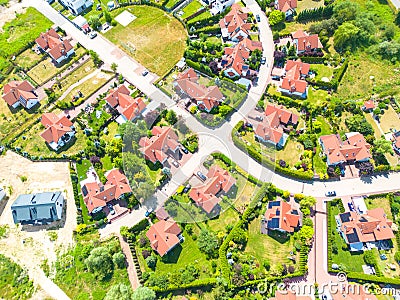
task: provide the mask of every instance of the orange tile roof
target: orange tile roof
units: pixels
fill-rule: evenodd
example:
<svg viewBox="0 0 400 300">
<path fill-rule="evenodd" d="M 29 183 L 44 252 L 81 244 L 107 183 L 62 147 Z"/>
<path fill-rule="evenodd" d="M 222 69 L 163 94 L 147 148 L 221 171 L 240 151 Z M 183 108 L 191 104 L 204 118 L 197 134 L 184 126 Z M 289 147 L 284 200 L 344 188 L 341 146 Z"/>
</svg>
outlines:
<svg viewBox="0 0 400 300">
<path fill-rule="evenodd" d="M 158 162 L 162 163 L 168 158 L 167 151 L 170 150 L 175 151 L 179 147 L 178 138 L 172 127 L 165 126 L 163 127 L 155 126 L 152 131 L 153 136 L 150 138 L 146 137 L 142 137 L 139 142 L 140 150 L 143 154 L 146 160 L 148 160 L 154 163 Z"/>
<path fill-rule="evenodd" d="M 293 292 L 289 290 L 285 291 L 281 291 L 277 290 L 275 293 L 275 297 L 269 299 L 272 300 L 311 300 L 312 298 L 308 296 L 298 296 Z"/>
<path fill-rule="evenodd" d="M 283 230 L 287 232 L 294 232 L 295 228 L 298 227 L 300 218 L 301 217 L 297 214 L 293 214 L 293 209 L 290 204 L 286 202 L 281 200 L 282 201 L 277 201 L 275 202 L 279 202 L 279 206 L 271 206 L 273 207 L 267 209 L 264 216 L 267 221 L 277 218 L 279 219 L 279 229 Z"/>
<path fill-rule="evenodd" d="M 207 179 L 204 184 L 192 188 L 189 194 L 190 198 L 194 200 L 199 207 L 203 208 L 209 214 L 221 200 L 220 198 L 215 195 L 222 191 L 227 193 L 236 182 L 236 179 L 232 177 L 228 171 L 223 169 L 217 165 L 213 165 L 208 171 L 207 175 Z"/>
<path fill-rule="evenodd" d="M 342 289 L 337 289 L 337 293 L 331 293 L 333 300 L 344 300 L 342 299 L 349 300 L 377 300 L 377 297 L 374 295 L 369 293 L 367 294 L 364 289 L 362 285 L 352 284 L 347 284 L 342 287 Z"/>
<path fill-rule="evenodd" d="M 364 105 L 365 109 L 373 109 L 375 108 L 375 104 L 373 100 L 368 100 L 364 102 Z"/>
<path fill-rule="evenodd" d="M 119 97 L 121 94 L 126 95 L 130 95 L 129 89 L 124 85 L 120 85 L 117 89 L 113 90 L 113 89 L 110 90 L 108 96 L 106 97 L 106 101 L 110 106 L 114 108 L 118 106 L 119 101 Z"/>
<path fill-rule="evenodd" d="M 294 92 L 305 93 L 307 88 L 307 82 L 300 77 L 308 74 L 310 68 L 309 64 L 298 61 L 288 60 L 285 67 L 286 74 L 281 83 L 281 88 L 289 91 Z"/>
<path fill-rule="evenodd" d="M 324 47 L 323 46 L 319 39 L 318 34 L 312 34 L 314 35 L 310 35 L 302 37 L 297 39 L 297 50 L 300 51 L 310 51 L 316 49 L 321 49 Z"/>
<path fill-rule="evenodd" d="M 324 147 L 324 151 L 328 158 L 328 160 L 331 165 L 336 163 L 355 160 L 355 161 L 359 161 L 372 158 L 370 151 L 370 145 L 366 141 L 363 135 L 359 133 L 353 133 L 347 135 L 347 141 L 342 141 L 339 135 L 332 134 L 330 135 L 321 136 L 320 140 Z"/>
<path fill-rule="evenodd" d="M 36 99 L 38 98 L 34 93 L 34 88 L 28 81 L 24 80 L 25 81 L 11 81 L 4 86 L 3 91 L 4 93 L 2 97 L 6 102 L 7 104 L 11 106 L 18 102 L 20 102 L 20 97 L 22 97 L 26 100 L 32 99 Z"/>
<path fill-rule="evenodd" d="M 248 35 L 252 25 L 251 23 L 247 23 L 248 12 L 247 8 L 243 7 L 236 3 L 234 3 L 231 7 L 230 11 L 224 18 L 219 21 L 219 24 L 221 29 L 225 29 L 226 28 L 231 38 L 233 37 L 235 33 L 241 30 L 246 34 Z"/>
<path fill-rule="evenodd" d="M 41 119 L 41 123 L 45 126 L 46 130 L 41 133 L 41 137 L 49 144 L 53 142 L 58 143 L 58 142 L 62 136 L 69 132 L 72 132 L 73 130 L 71 127 L 73 126 L 72 122 L 65 116 L 59 117 L 53 113 L 44 113 Z"/>
<path fill-rule="evenodd" d="M 181 232 L 181 230 L 176 222 L 171 219 L 166 220 L 162 220 L 152 225 L 146 233 L 147 238 L 150 240 L 150 244 L 153 250 L 157 251 L 160 256 L 164 256 L 170 250 L 178 244 L 179 244 L 180 240 L 178 236 Z"/>
<path fill-rule="evenodd" d="M 283 12 L 287 12 L 288 10 L 297 8 L 297 0 L 278 0 L 278 2 L 277 9 Z"/>
<path fill-rule="evenodd" d="M 276 116 L 279 120 L 279 123 L 286 125 L 290 123 L 294 125 L 298 123 L 299 116 L 286 109 L 281 105 L 279 106 L 268 104 L 265 110 L 265 115 L 268 116 L 276 112 L 277 112 Z"/>
<path fill-rule="evenodd" d="M 125 85 L 121 85 L 115 90 L 109 90 L 109 94 L 106 98 L 106 102 L 112 107 L 116 109 L 122 115 L 128 120 L 133 120 L 140 116 L 141 112 L 146 108 L 146 104 L 144 103 L 143 99 L 139 97 L 134 99 L 130 95 L 129 89 Z"/>
<path fill-rule="evenodd" d="M 82 187 L 82 191 L 85 203 L 90 214 L 96 208 L 105 206 L 109 202 L 115 199 L 118 199 L 121 195 L 132 192 L 127 178 L 121 171 L 117 169 L 113 169 L 105 174 L 107 181 L 104 185 L 100 183 L 96 182 L 91 182 L 87 183 Z M 87 190 L 87 194 L 83 193 Z"/>
<path fill-rule="evenodd" d="M 73 49 L 73 48 L 69 41 L 67 40 L 62 40 L 60 36 L 54 29 L 51 29 L 44 33 L 41 33 L 39 37 L 35 40 L 38 45 L 43 49 L 46 50 L 53 59 L 57 60 Z"/>
</svg>

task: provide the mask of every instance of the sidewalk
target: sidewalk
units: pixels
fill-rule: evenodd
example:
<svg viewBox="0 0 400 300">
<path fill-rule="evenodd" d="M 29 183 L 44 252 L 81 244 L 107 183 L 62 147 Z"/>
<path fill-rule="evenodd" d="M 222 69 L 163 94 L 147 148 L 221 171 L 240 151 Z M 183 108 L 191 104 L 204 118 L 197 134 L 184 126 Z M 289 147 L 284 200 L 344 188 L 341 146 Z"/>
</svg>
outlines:
<svg viewBox="0 0 400 300">
<path fill-rule="evenodd" d="M 128 243 L 124 240 L 120 234 L 118 234 L 118 236 L 122 250 L 126 258 L 127 262 L 127 267 L 128 275 L 131 285 L 132 289 L 134 290 L 140 286 L 139 280 L 133 260 L 132 252 L 131 251 Z"/>
</svg>

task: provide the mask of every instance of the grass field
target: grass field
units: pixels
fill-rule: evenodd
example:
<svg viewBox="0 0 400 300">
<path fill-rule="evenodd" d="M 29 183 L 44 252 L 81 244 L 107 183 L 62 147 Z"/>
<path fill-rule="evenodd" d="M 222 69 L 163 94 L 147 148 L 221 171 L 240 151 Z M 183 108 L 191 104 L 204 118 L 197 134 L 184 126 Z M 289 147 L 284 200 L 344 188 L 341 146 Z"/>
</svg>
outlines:
<svg viewBox="0 0 400 300">
<path fill-rule="evenodd" d="M 43 56 L 44 55 L 38 55 L 36 52 L 29 48 L 16 57 L 15 61 L 14 62 L 24 69 L 28 69 L 30 68 L 40 60 Z"/>
<path fill-rule="evenodd" d="M 317 72 L 316 73 L 315 79 L 316 81 L 320 80 L 325 77 L 329 79 L 330 80 L 332 79 L 334 68 L 327 66 L 326 66 L 323 64 L 311 64 L 310 69 Z"/>
<path fill-rule="evenodd" d="M 317 1 L 315 0 L 299 0 L 297 3 L 297 13 L 301 12 L 302 10 L 316 8 L 323 7 L 324 5 L 324 1 L 322 0 Z"/>
<path fill-rule="evenodd" d="M 191 2 L 184 8 L 183 9 L 184 14 L 180 17 L 183 19 L 184 19 L 190 16 L 199 10 L 202 6 L 200 2 L 196 0 L 195 0 Z"/>
<path fill-rule="evenodd" d="M 138 18 L 125 27 L 119 24 L 105 34 L 106 37 L 126 51 L 151 71 L 161 76 L 170 70 L 181 58 L 184 52 L 187 35 L 182 25 L 171 15 L 157 8 L 146 6 L 136 6 L 127 9 Z M 111 12 L 114 17 L 120 14 L 125 9 L 118 9 Z"/>
<path fill-rule="evenodd" d="M 165 5 L 166 8 L 170 9 L 181 0 L 169 0 Z"/>
<path fill-rule="evenodd" d="M 399 130 L 400 128 L 400 119 L 395 111 L 391 105 L 389 105 L 388 109 L 384 111 L 386 112 L 381 116 L 380 121 L 380 125 L 382 129 L 385 133 L 390 132 L 392 128 L 393 129 Z"/>
<path fill-rule="evenodd" d="M 300 160 L 300 155 L 304 152 L 304 148 L 302 144 L 296 141 L 291 138 L 289 138 L 284 148 L 284 149 L 276 151 L 275 154 L 275 159 L 278 160 L 282 159 L 283 160 L 287 163 L 292 166 L 297 162 Z"/>
<path fill-rule="evenodd" d="M 239 216 L 238 212 L 234 209 L 230 207 L 229 208 L 221 212 L 221 214 L 214 218 L 207 221 L 206 226 L 207 226 L 209 230 L 213 230 L 215 232 L 221 232 L 219 231 L 225 232 L 226 230 L 226 225 L 231 225 L 236 224 L 239 220 Z"/>
<path fill-rule="evenodd" d="M 389 199 L 384 197 L 379 197 L 381 198 L 377 198 L 371 199 L 369 198 L 365 199 L 365 203 L 367 207 L 368 211 L 369 210 L 377 208 L 383 208 L 386 214 L 388 219 L 393 220 L 393 216 L 391 210 L 390 203 Z"/>
<path fill-rule="evenodd" d="M 364 113 L 364 115 L 367 121 L 371 124 L 374 131 L 374 135 L 376 139 L 378 139 L 380 138 L 382 134 L 379 128 L 373 118 L 371 114 L 369 113 Z"/>
</svg>

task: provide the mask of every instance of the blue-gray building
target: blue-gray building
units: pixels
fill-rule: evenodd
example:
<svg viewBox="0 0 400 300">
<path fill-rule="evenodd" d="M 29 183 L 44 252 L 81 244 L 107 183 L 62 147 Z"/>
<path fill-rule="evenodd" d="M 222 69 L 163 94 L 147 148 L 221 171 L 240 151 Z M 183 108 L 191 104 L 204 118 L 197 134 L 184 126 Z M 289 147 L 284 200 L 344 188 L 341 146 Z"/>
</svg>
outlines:
<svg viewBox="0 0 400 300">
<path fill-rule="evenodd" d="M 14 202 L 11 207 L 14 223 L 46 223 L 55 221 L 61 219 L 63 210 L 64 202 L 64 198 L 61 192 L 43 192 L 45 193 L 31 194 L 24 194 L 19 196 Z"/>
</svg>

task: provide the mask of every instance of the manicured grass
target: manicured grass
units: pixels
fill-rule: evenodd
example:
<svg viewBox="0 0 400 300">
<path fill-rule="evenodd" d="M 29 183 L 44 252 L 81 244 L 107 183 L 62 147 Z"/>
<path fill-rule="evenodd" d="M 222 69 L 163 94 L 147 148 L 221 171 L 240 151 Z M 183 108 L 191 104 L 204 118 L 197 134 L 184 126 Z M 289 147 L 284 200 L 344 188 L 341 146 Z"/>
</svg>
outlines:
<svg viewBox="0 0 400 300">
<path fill-rule="evenodd" d="M 290 257 L 290 252 L 296 253 L 296 260 L 298 263 L 299 256 L 294 249 L 294 240 L 293 236 L 288 235 L 288 238 L 283 238 L 283 233 L 281 238 L 277 239 L 265 234 L 262 234 L 260 230 L 261 226 L 261 216 L 252 221 L 249 226 L 248 235 L 248 240 L 245 252 L 254 256 L 261 267 L 263 262 L 267 260 L 269 261 L 272 269 L 280 264 L 293 265 L 297 268 L 297 265 L 287 258 Z"/>
<path fill-rule="evenodd" d="M 194 18 L 190 20 L 188 24 L 193 24 L 198 21 L 209 18 L 210 16 L 211 18 L 211 14 L 209 10 L 207 10 L 205 11 L 199 15 Z"/>
<path fill-rule="evenodd" d="M 196 12 L 203 7 L 199 1 L 195 0 L 191 2 L 183 9 L 184 14 L 180 17 L 183 19 L 184 19 L 190 16 Z"/>
<path fill-rule="evenodd" d="M 326 92 L 328 91 L 315 89 L 313 87 L 309 86 L 308 89 L 308 95 L 307 99 L 312 105 L 316 106 L 320 106 L 325 104 L 330 101 L 331 96 Z"/>
<path fill-rule="evenodd" d="M 30 68 L 40 60 L 43 56 L 44 55 L 38 55 L 36 52 L 29 48 L 16 57 L 15 62 L 17 64 L 21 67 L 25 69 L 29 69 Z"/>
<path fill-rule="evenodd" d="M 165 5 L 166 8 L 171 9 L 174 5 L 180 1 L 181 0 L 169 0 Z"/>
<path fill-rule="evenodd" d="M 390 202 L 388 198 L 384 197 L 380 197 L 378 198 L 369 198 L 365 199 L 365 203 L 367 207 L 368 211 L 369 210 L 377 208 L 383 208 L 386 214 L 388 219 L 393 220 L 393 216 L 391 211 Z"/>
<path fill-rule="evenodd" d="M 107 155 L 105 155 L 101 160 L 103 168 L 104 169 L 107 171 L 113 169 L 113 166 L 111 161 L 111 157 Z"/>
<path fill-rule="evenodd" d="M 330 80 L 332 79 L 334 68 L 332 67 L 326 66 L 323 64 L 311 64 L 310 69 L 316 72 L 315 80 L 318 81 L 325 77 L 329 79 Z"/>
<path fill-rule="evenodd" d="M 382 133 L 377 125 L 375 121 L 370 113 L 364 113 L 364 115 L 366 119 L 372 126 L 374 131 L 374 135 L 376 139 L 379 139 L 381 137 Z"/>
<path fill-rule="evenodd" d="M 118 134 L 118 123 L 114 122 L 112 122 L 106 127 L 108 128 L 108 132 L 107 134 L 103 134 L 101 135 L 101 139 L 105 141 L 107 143 L 109 143 L 116 137 L 114 136 Z"/>
<path fill-rule="evenodd" d="M 325 6 L 324 5 L 324 1 L 322 0 L 317 1 L 315 0 L 299 0 L 298 2 L 297 13 L 301 12 L 302 10 L 309 9 L 317 8 Z"/>
<path fill-rule="evenodd" d="M 116 284 L 122 283 L 129 286 L 130 285 L 126 268 L 119 269 L 114 265 L 112 276 L 107 280 L 98 280 L 93 273 L 86 270 L 85 260 L 89 254 L 85 254 L 85 247 L 89 247 L 93 245 L 104 247 L 111 250 L 121 251 L 118 238 L 114 237 L 106 241 L 99 242 L 98 235 L 88 235 L 89 241 L 80 240 L 77 245 L 59 258 L 56 264 L 57 272 L 54 282 L 72 299 L 89 299 L 98 300 L 103 299 L 110 287 Z M 71 259 L 73 263 L 68 263 Z"/>
<path fill-rule="evenodd" d="M 320 144 L 319 146 L 318 144 L 316 153 L 313 157 L 313 165 L 314 171 L 318 174 L 326 174 L 327 172 L 327 167 L 326 162 L 324 162 L 320 156 L 321 153 L 322 155 L 322 150 Z"/>
<path fill-rule="evenodd" d="M 222 211 L 221 214 L 214 218 L 207 221 L 206 225 L 208 229 L 218 233 L 219 231 L 225 232 L 226 230 L 226 226 L 228 225 L 232 225 L 236 224 L 239 220 L 239 214 L 234 208 L 230 207 L 229 208 Z M 224 204 L 220 203 L 222 207 L 222 205 Z"/>
<path fill-rule="evenodd" d="M 277 161 L 281 160 L 282 159 L 283 160 L 291 166 L 292 166 L 299 161 L 300 161 L 300 157 L 304 151 L 304 148 L 302 144 L 289 137 L 283 150 L 277 150 L 275 153 L 275 157 Z"/>
<path fill-rule="evenodd" d="M 32 282 L 24 270 L 10 259 L 1 254 L 0 255 L 0 272 L 1 276 L 0 285 L 0 294 L 3 299 L 17 299 L 21 300 L 30 299 L 35 289 Z"/>
<path fill-rule="evenodd" d="M 146 6 L 136 6 L 127 9 L 138 18 L 125 27 L 119 24 L 106 33 L 105 36 L 113 42 L 117 44 L 123 49 L 151 71 L 161 76 L 169 71 L 181 58 L 184 52 L 187 35 L 182 25 L 171 15 L 157 8 Z M 111 12 L 114 17 L 122 13 L 125 9 L 118 9 Z"/>
<path fill-rule="evenodd" d="M 332 134 L 332 130 L 330 125 L 328 121 L 321 116 L 317 116 L 316 120 L 320 122 L 321 122 L 322 126 L 321 125 L 321 130 L 319 134 L 320 135 L 327 135 Z"/>
<path fill-rule="evenodd" d="M 385 133 L 389 132 L 393 129 L 399 130 L 400 128 L 400 119 L 395 111 L 391 105 L 389 105 L 388 109 L 384 111 L 386 112 L 381 116 L 380 121 L 380 125 L 382 129 Z"/>
<path fill-rule="evenodd" d="M 86 146 L 86 141 L 87 137 L 84 134 L 79 125 L 75 124 L 76 132 L 76 140 L 68 145 L 67 147 L 58 153 L 49 148 L 42 137 L 39 135 L 44 131 L 44 127 L 41 123 L 37 123 L 30 128 L 30 129 L 17 139 L 17 140 L 12 146 L 21 148 L 21 152 L 26 152 L 33 156 L 40 157 L 61 157 L 64 155 L 70 156 L 71 155 L 77 154 L 80 150 L 84 150 Z"/>
<path fill-rule="evenodd" d="M 87 177 L 86 173 L 89 169 L 91 165 L 90 161 L 86 159 L 85 159 L 80 162 L 82 163 L 77 163 L 76 166 L 78 178 L 79 181 L 86 179 Z"/>
<path fill-rule="evenodd" d="M 5 58 L 10 57 L 14 54 L 18 52 L 31 42 L 32 42 L 38 37 L 40 33 L 45 31 L 52 26 L 52 22 L 40 13 L 34 8 L 28 7 L 25 12 L 3 26 L 3 30 L 0 36 L 0 56 Z"/>
</svg>

